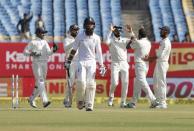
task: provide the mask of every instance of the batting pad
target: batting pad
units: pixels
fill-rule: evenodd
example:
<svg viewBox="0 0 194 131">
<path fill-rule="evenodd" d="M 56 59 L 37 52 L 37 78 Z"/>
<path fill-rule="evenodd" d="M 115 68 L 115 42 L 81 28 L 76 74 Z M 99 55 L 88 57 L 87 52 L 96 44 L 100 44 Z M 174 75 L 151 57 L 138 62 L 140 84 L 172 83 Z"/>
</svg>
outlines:
<svg viewBox="0 0 194 131">
<path fill-rule="evenodd" d="M 88 83 L 86 89 L 86 108 L 90 108 L 93 109 L 95 95 L 96 87 L 96 82 L 91 82 L 93 83 Z"/>
<path fill-rule="evenodd" d="M 85 93 L 86 86 L 85 82 L 81 81 L 77 81 L 76 84 L 77 88 L 76 97 L 77 98 L 77 102 L 82 101 L 84 101 Z"/>
</svg>

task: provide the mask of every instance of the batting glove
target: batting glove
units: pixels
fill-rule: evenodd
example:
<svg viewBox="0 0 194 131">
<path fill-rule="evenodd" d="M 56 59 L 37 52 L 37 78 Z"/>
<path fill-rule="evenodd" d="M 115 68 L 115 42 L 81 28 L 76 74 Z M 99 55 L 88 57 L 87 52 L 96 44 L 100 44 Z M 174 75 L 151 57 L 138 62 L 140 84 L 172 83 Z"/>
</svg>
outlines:
<svg viewBox="0 0 194 131">
<path fill-rule="evenodd" d="M 58 47 L 56 43 L 54 43 L 53 46 L 53 52 L 55 53 L 58 49 Z"/>
<path fill-rule="evenodd" d="M 100 70 L 100 74 L 103 78 L 104 76 L 105 75 L 107 70 L 105 66 L 101 66 L 99 70 Z"/>
<path fill-rule="evenodd" d="M 37 52 L 33 52 L 32 51 L 31 56 L 37 57 L 41 56 L 41 52 L 39 51 Z"/>
</svg>

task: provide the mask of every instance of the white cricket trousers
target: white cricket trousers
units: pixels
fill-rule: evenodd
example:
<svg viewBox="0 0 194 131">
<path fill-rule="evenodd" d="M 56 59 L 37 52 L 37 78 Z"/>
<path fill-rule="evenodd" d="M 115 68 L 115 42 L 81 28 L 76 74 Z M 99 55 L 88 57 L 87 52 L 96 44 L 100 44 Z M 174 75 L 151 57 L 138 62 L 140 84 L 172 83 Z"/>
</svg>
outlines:
<svg viewBox="0 0 194 131">
<path fill-rule="evenodd" d="M 43 61 L 39 62 L 33 62 L 32 66 L 34 77 L 35 75 L 35 86 L 39 88 L 34 88 L 33 94 L 32 94 L 31 98 L 32 102 L 36 97 L 40 95 L 41 98 L 43 102 L 44 103 L 48 102 L 48 99 L 46 91 L 45 86 L 47 71 L 47 61 Z"/>
<path fill-rule="evenodd" d="M 90 108 L 93 109 L 94 103 L 95 94 L 96 88 L 95 76 L 96 72 L 96 61 L 94 60 L 88 60 L 86 61 L 79 61 L 77 65 L 77 102 L 81 101 L 85 101 L 85 104 L 86 108 Z"/>
<path fill-rule="evenodd" d="M 165 62 L 157 61 L 154 72 L 153 79 L 153 83 L 154 91 L 156 98 L 159 102 L 160 104 L 164 104 L 165 106 L 166 102 L 166 92 L 167 88 L 166 77 L 169 66 L 168 62 Z"/>
<path fill-rule="evenodd" d="M 110 86 L 109 97 L 114 98 L 114 95 L 115 89 L 117 86 L 119 82 L 119 74 L 121 75 L 120 77 L 122 85 L 121 94 L 121 103 L 124 103 L 125 105 L 126 102 L 128 90 L 128 86 L 129 74 L 128 72 L 129 66 L 127 62 L 128 61 L 120 61 L 118 62 L 112 62 L 111 65 L 111 82 Z"/>
<path fill-rule="evenodd" d="M 134 81 L 133 96 L 131 102 L 133 103 L 137 103 L 138 98 L 139 98 L 141 93 L 141 89 L 143 89 L 143 90 L 146 94 L 150 101 L 151 102 L 152 102 L 156 99 L 151 90 L 148 83 L 147 82 L 146 78 L 148 71 L 149 67 L 149 63 L 147 62 L 136 62 L 135 65 L 135 73 L 136 77 Z"/>
</svg>

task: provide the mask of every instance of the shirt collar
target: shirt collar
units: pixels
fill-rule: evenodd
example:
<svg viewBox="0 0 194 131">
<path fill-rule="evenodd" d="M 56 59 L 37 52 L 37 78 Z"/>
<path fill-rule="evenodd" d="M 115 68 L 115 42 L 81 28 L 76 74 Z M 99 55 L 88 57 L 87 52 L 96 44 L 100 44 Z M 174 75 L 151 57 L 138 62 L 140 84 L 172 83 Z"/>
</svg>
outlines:
<svg viewBox="0 0 194 131">
<path fill-rule="evenodd" d="M 36 37 L 36 40 L 44 40 L 38 37 Z"/>
<path fill-rule="evenodd" d="M 71 39 L 76 39 L 74 37 L 69 34 L 71 33 L 67 33 L 67 37 Z"/>
<path fill-rule="evenodd" d="M 117 38 L 118 37 L 113 36 L 114 40 L 118 41 L 121 40 L 121 37 Z"/>
</svg>

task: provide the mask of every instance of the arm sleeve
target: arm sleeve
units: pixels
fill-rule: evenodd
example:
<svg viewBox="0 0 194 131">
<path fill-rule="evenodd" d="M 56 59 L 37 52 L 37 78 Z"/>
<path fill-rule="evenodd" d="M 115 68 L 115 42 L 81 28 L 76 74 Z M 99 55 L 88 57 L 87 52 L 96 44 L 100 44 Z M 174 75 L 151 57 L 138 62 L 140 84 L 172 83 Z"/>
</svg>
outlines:
<svg viewBox="0 0 194 131">
<path fill-rule="evenodd" d="M 112 31 L 110 31 L 107 36 L 106 40 L 106 44 L 109 45 L 111 44 L 111 41 Z"/>
<path fill-rule="evenodd" d="M 68 42 L 66 38 L 64 41 L 64 48 L 65 52 L 66 52 L 72 48 L 73 46 L 74 41 L 73 43 Z"/>
<path fill-rule="evenodd" d="M 52 55 L 53 53 L 53 46 L 51 49 L 50 47 L 47 41 L 46 40 L 47 45 L 46 43 L 46 49 L 47 55 Z"/>
<path fill-rule="evenodd" d="M 27 20 L 29 22 L 33 17 L 33 15 L 31 13 L 29 17 Z"/>
<path fill-rule="evenodd" d="M 132 32 L 130 32 L 129 35 L 130 39 L 132 37 L 135 37 L 135 34 Z"/>
<path fill-rule="evenodd" d="M 31 41 L 25 48 L 23 52 L 24 55 L 26 56 L 30 56 L 31 53 L 33 49 L 33 43 Z"/>
<path fill-rule="evenodd" d="M 100 38 L 98 38 L 97 41 L 96 46 L 97 58 L 100 65 L 101 66 L 103 66 L 103 62 L 102 51 Z"/>
<path fill-rule="evenodd" d="M 160 47 L 159 48 L 159 49 L 156 54 L 158 58 L 161 58 L 166 54 L 167 50 L 167 46 L 165 42 L 163 43 L 162 43 Z"/>
<path fill-rule="evenodd" d="M 125 45 L 126 47 L 130 41 L 130 39 L 126 38 L 124 43 Z"/>
<path fill-rule="evenodd" d="M 130 45 L 132 49 L 134 49 L 138 48 L 139 43 L 140 42 L 136 39 L 132 41 L 131 45 Z"/>
<path fill-rule="evenodd" d="M 72 49 L 76 51 L 77 51 L 77 50 L 79 47 L 80 46 L 79 37 L 77 37 L 76 36 L 75 41 L 72 46 L 74 47 Z"/>
</svg>

